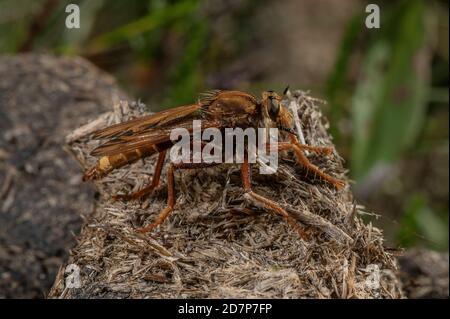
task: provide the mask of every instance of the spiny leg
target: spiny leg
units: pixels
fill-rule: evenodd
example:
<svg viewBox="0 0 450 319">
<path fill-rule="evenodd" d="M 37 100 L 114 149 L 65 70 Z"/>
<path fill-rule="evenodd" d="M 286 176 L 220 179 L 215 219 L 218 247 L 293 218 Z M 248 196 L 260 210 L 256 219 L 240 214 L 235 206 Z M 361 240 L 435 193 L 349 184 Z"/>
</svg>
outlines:
<svg viewBox="0 0 450 319">
<path fill-rule="evenodd" d="M 306 169 L 308 175 L 310 172 L 314 173 L 314 177 L 318 176 L 321 179 L 326 181 L 331 184 L 338 189 L 342 189 L 346 184 L 342 181 L 337 179 L 321 171 L 318 167 L 311 163 L 308 159 L 304 154 L 300 146 L 289 142 L 279 142 L 277 146 L 278 151 L 293 150 L 299 163 L 303 165 Z"/>
<path fill-rule="evenodd" d="M 204 168 L 214 166 L 219 164 L 213 163 L 183 163 L 175 164 L 171 163 L 168 169 L 167 174 L 167 186 L 168 190 L 167 205 L 160 213 L 154 222 L 149 225 L 142 228 L 136 230 L 141 233 L 146 233 L 150 231 L 154 228 L 161 224 L 170 214 L 173 210 L 176 202 L 175 197 L 175 193 L 174 174 L 175 170 L 180 169 L 191 169 Z"/>
<path fill-rule="evenodd" d="M 328 155 L 332 154 L 333 149 L 329 147 L 313 146 L 312 146 L 301 144 L 296 145 L 303 150 L 305 150 L 313 152 L 319 154 Z"/>
<path fill-rule="evenodd" d="M 174 177 L 174 167 L 171 163 L 167 172 L 167 186 L 168 190 L 167 205 L 160 213 L 154 222 L 147 226 L 142 228 L 137 229 L 138 232 L 143 233 L 148 232 L 163 222 L 173 210 L 175 204 L 175 200 Z"/>
<path fill-rule="evenodd" d="M 113 198 L 115 200 L 133 200 L 140 199 L 149 194 L 159 185 L 160 178 L 162 169 L 164 164 L 166 152 L 166 150 L 162 150 L 159 154 L 158 157 L 151 183 L 147 186 L 133 193 L 125 195 L 114 195 Z"/>
<path fill-rule="evenodd" d="M 313 146 L 302 144 L 299 141 L 295 135 L 291 134 L 290 133 L 289 137 L 292 143 L 296 145 L 303 150 L 305 150 L 313 152 L 319 154 L 327 155 L 331 155 L 333 151 L 334 150 L 330 147 L 317 146 Z"/>
<path fill-rule="evenodd" d="M 306 235 L 303 230 L 300 226 L 298 222 L 291 216 L 280 206 L 275 202 L 265 197 L 254 192 L 251 187 L 251 165 L 249 164 L 247 155 L 245 153 L 244 162 L 241 166 L 241 177 L 243 182 L 243 186 L 246 192 L 254 201 L 258 202 L 267 208 L 275 212 L 285 218 L 290 225 L 299 233 L 300 237 L 306 239 Z"/>
</svg>

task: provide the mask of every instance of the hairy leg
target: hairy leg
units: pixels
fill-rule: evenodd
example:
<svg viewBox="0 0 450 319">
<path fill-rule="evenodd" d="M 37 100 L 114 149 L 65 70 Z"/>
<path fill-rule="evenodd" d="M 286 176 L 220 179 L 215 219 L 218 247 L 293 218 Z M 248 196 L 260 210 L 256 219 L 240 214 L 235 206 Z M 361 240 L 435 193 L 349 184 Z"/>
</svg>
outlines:
<svg viewBox="0 0 450 319">
<path fill-rule="evenodd" d="M 311 146 L 303 144 L 300 143 L 295 135 L 291 134 L 290 133 L 289 137 L 292 143 L 296 145 L 303 150 L 305 150 L 313 152 L 320 154 L 327 155 L 331 155 L 333 151 L 334 150 L 330 147 L 315 146 Z"/>
<path fill-rule="evenodd" d="M 294 227 L 301 237 L 305 239 L 306 235 L 303 230 L 300 226 L 298 222 L 291 216 L 280 206 L 275 202 L 263 196 L 256 193 L 252 190 L 251 183 L 251 166 L 248 162 L 248 158 L 245 154 L 244 162 L 241 166 L 241 175 L 244 189 L 251 198 L 255 201 L 261 204 L 265 207 L 275 212 L 285 218 L 290 225 Z"/>
<path fill-rule="evenodd" d="M 193 169 L 204 168 L 219 165 L 215 163 L 183 163 L 175 164 L 171 163 L 168 170 L 167 175 L 167 186 L 168 190 L 167 205 L 160 213 L 154 222 L 149 225 L 142 228 L 136 230 L 141 233 L 146 233 L 150 231 L 154 228 L 161 224 L 170 214 L 173 210 L 176 202 L 175 197 L 175 193 L 174 172 L 178 169 Z"/>
<path fill-rule="evenodd" d="M 341 189 L 345 187 L 345 183 L 344 182 L 329 175 L 320 170 L 316 165 L 312 164 L 304 154 L 303 149 L 314 151 L 321 153 L 327 153 L 332 151 L 328 148 L 321 148 L 315 147 L 299 144 L 295 137 L 295 139 L 291 139 L 292 142 L 279 142 L 276 147 L 278 151 L 293 150 L 298 162 L 306 168 L 308 175 L 313 174 L 314 178 L 318 178 L 327 182 L 331 184 L 338 189 Z"/>
<path fill-rule="evenodd" d="M 115 200 L 133 200 L 140 199 L 149 194 L 156 188 L 159 184 L 161 173 L 164 163 L 166 152 L 166 150 L 162 150 L 158 155 L 158 157 L 151 183 L 147 186 L 133 193 L 125 195 L 114 195 L 113 198 Z"/>
</svg>

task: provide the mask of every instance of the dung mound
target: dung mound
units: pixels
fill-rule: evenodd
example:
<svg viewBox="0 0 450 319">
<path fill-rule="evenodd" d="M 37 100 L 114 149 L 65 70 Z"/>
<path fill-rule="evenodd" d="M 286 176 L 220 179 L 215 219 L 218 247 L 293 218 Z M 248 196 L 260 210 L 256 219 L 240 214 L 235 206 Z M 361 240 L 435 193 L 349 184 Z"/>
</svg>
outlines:
<svg viewBox="0 0 450 319">
<path fill-rule="evenodd" d="M 100 195 L 94 211 L 86 222 L 78 239 L 78 244 L 71 252 L 68 264 L 74 264 L 80 268 L 80 288 L 66 288 L 65 268 L 61 268 L 49 297 L 74 298 L 323 298 L 402 298 L 395 258 L 384 249 L 382 231 L 364 223 L 359 216 L 365 213 L 364 208 L 355 204 L 349 188 L 339 192 L 329 185 L 312 181 L 296 163 L 291 153 L 281 155 L 279 171 L 272 175 L 258 175 L 258 168 L 254 167 L 252 184 L 254 191 L 278 202 L 298 220 L 305 229 L 308 236 L 307 240 L 301 239 L 296 231 L 280 217 L 247 201 L 241 184 L 239 166 L 225 165 L 209 169 L 178 171 L 175 178 L 177 197 L 177 208 L 162 225 L 149 234 L 143 235 L 136 232 L 135 228 L 149 224 L 166 205 L 165 168 L 160 188 L 142 203 L 113 201 L 112 194 L 137 190 L 147 183 L 152 174 L 155 158 L 150 158 L 119 169 L 96 183 Z M 99 143 L 90 139 L 90 134 L 95 130 L 145 113 L 141 104 L 123 102 L 93 122 L 73 132 L 67 139 L 75 156 L 85 169 L 96 162 L 88 153 Z M 327 131 L 328 123 L 321 113 L 319 107 L 320 102 L 297 90 L 287 100 L 297 107 L 306 144 L 320 146 L 333 146 Z M 335 150 L 332 156 L 308 154 L 310 161 L 335 177 L 346 180 L 342 160 Z"/>
</svg>

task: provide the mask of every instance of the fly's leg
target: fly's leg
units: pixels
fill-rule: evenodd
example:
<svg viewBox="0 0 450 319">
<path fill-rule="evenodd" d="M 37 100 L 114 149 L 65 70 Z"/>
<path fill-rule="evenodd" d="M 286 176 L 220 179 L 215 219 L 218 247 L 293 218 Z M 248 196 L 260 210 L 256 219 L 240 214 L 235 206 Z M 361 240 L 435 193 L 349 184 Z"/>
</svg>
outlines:
<svg viewBox="0 0 450 319">
<path fill-rule="evenodd" d="M 149 225 L 142 228 L 136 230 L 141 233 L 146 233 L 150 231 L 154 228 L 161 224 L 170 214 L 174 210 L 175 202 L 175 195 L 174 172 L 178 169 L 193 169 L 204 168 L 214 166 L 219 164 L 215 163 L 181 163 L 175 164 L 171 163 L 168 169 L 167 174 L 167 186 L 168 190 L 167 205 L 160 213 L 154 222 Z"/>
<path fill-rule="evenodd" d="M 164 163 L 166 152 L 166 150 L 162 150 L 158 155 L 157 163 L 156 164 L 153 177 L 151 183 L 147 186 L 133 193 L 125 195 L 114 195 L 113 198 L 115 200 L 124 200 L 124 201 L 141 199 L 147 195 L 153 192 L 153 191 L 159 184 L 161 173 Z"/>
<path fill-rule="evenodd" d="M 167 205 L 160 213 L 155 221 L 149 225 L 145 227 L 136 230 L 141 233 L 145 233 L 151 231 L 155 227 L 162 223 L 168 216 L 173 210 L 175 204 L 175 200 L 174 177 L 174 167 L 172 163 L 168 168 L 167 177 L 167 186 L 168 190 Z"/>
<path fill-rule="evenodd" d="M 307 175 L 313 174 L 315 179 L 316 177 L 327 182 L 334 186 L 335 188 L 340 189 L 344 188 L 346 183 L 329 175 L 320 170 L 319 168 L 310 162 L 303 152 L 302 147 L 302 146 L 289 142 L 279 142 L 277 146 L 277 150 L 280 151 L 289 150 L 293 150 L 299 164 L 303 165 L 307 171 Z"/>
<path fill-rule="evenodd" d="M 285 218 L 288 223 L 297 231 L 301 238 L 306 239 L 307 236 L 297 221 L 284 210 L 280 205 L 273 201 L 263 196 L 256 193 L 252 190 L 251 183 L 251 166 L 248 161 L 248 157 L 245 153 L 244 162 L 241 166 L 241 176 L 244 188 L 247 194 L 256 202 L 260 203 L 266 208 L 271 210 Z"/>
<path fill-rule="evenodd" d="M 295 135 L 291 134 L 290 133 L 289 137 L 292 143 L 296 145 L 303 150 L 305 150 L 313 152 L 318 154 L 327 155 L 331 155 L 333 151 L 333 148 L 329 147 L 317 146 L 313 146 L 302 144 L 300 143 Z"/>
<path fill-rule="evenodd" d="M 326 147 L 312 146 L 301 144 L 296 145 L 303 150 L 305 150 L 313 152 L 318 154 L 327 155 L 331 155 L 333 151 L 334 150 L 330 147 Z"/>
</svg>

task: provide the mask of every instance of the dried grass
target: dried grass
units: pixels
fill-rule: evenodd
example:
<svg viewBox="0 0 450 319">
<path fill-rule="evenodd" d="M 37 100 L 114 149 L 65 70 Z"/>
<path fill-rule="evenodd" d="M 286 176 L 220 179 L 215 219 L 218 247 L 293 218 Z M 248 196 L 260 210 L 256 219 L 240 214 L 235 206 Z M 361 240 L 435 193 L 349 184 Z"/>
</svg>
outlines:
<svg viewBox="0 0 450 319">
<path fill-rule="evenodd" d="M 143 203 L 111 201 L 111 194 L 138 190 L 151 178 L 155 158 L 147 159 L 115 171 L 95 184 L 101 194 L 94 212 L 86 222 L 78 239 L 78 245 L 72 250 L 68 263 L 74 263 L 81 268 L 82 287 L 78 289 L 64 289 L 64 268 L 61 269 L 49 297 L 74 298 L 280 298 L 398 298 L 402 297 L 395 258 L 383 248 L 383 238 L 381 230 L 363 223 L 359 214 L 367 214 L 361 206 L 355 204 L 350 190 L 338 191 L 329 186 L 304 177 L 304 171 L 296 165 L 292 154 L 285 153 L 277 175 L 259 175 L 254 167 L 253 187 L 255 191 L 278 202 L 298 219 L 306 229 L 309 239 L 304 241 L 282 218 L 254 205 L 246 199 L 241 183 L 239 167 L 226 165 L 202 170 L 176 172 L 177 209 L 158 229 L 147 235 L 138 234 L 134 229 L 152 222 L 166 203 L 165 178 L 160 188 Z M 98 128 L 143 114 L 145 110 L 141 104 L 121 102 L 113 111 L 100 117 L 95 124 L 81 128 L 67 137 L 73 152 L 85 168 L 96 162 L 88 153 L 98 142 L 89 139 L 89 133 Z M 299 90 L 288 98 L 297 104 L 305 140 L 308 144 L 333 146 L 327 131 L 328 123 L 319 110 L 319 102 Z M 308 153 L 310 160 L 327 172 L 341 179 L 346 179 L 342 160 L 335 151 L 330 158 Z"/>
</svg>

